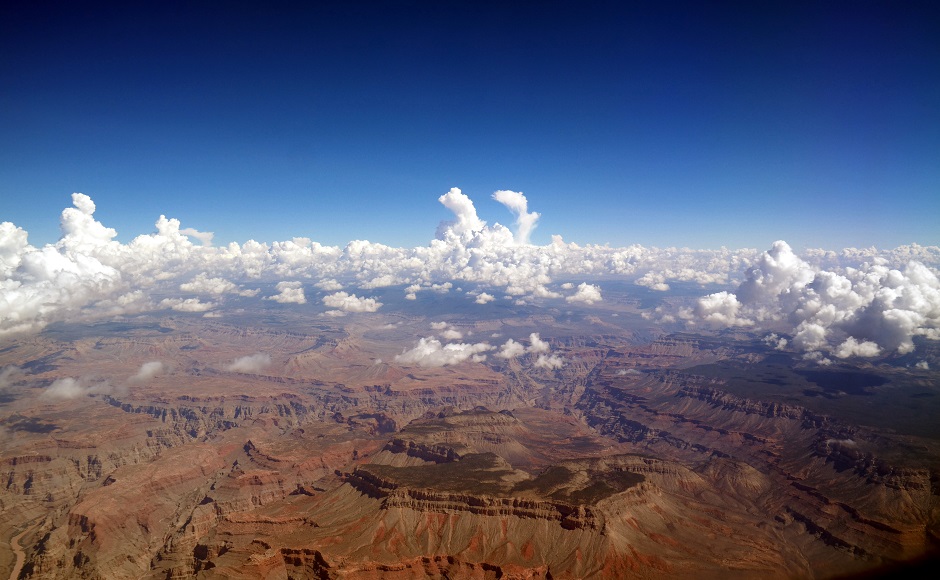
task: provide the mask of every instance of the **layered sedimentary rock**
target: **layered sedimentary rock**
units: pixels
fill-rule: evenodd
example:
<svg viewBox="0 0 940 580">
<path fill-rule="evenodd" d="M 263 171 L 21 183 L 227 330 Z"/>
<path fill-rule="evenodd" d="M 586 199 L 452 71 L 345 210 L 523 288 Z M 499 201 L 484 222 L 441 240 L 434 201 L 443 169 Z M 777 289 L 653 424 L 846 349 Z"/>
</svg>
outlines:
<svg viewBox="0 0 940 580">
<path fill-rule="evenodd" d="M 940 522 L 940 448 L 925 425 L 891 429 L 852 419 L 872 417 L 848 387 L 801 383 L 793 389 L 762 362 L 775 354 L 714 337 L 675 334 L 644 344 L 612 332 L 545 337 L 567 364 L 553 370 L 512 358 L 440 368 L 406 368 L 390 363 L 397 353 L 363 339 L 365 332 L 324 325 L 317 336 L 299 331 L 266 332 L 213 323 L 196 332 L 182 323 L 129 340 L 76 338 L 36 339 L 5 347 L 2 356 L 28 361 L 28 378 L 0 406 L 0 511 L 10 549 L 0 552 L 0 562 L 12 570 L 20 557 L 22 578 L 367 577 L 577 578 L 588 577 L 824 577 L 861 571 L 933 552 Z M 261 344 L 280 362 L 253 373 L 229 372 L 221 362 L 252 353 Z M 82 379 L 80 396 L 64 399 L 48 395 L 54 381 L 93 372 L 96 379 Z M 130 377 L 143 362 L 162 356 L 167 373 L 144 383 L 103 377 Z M 936 388 L 921 380 L 909 389 L 913 401 L 928 400 Z M 765 377 L 751 388 L 736 377 Z M 903 377 L 904 370 L 887 369 L 882 375 Z M 859 400 L 878 390 L 865 386 Z"/>
</svg>

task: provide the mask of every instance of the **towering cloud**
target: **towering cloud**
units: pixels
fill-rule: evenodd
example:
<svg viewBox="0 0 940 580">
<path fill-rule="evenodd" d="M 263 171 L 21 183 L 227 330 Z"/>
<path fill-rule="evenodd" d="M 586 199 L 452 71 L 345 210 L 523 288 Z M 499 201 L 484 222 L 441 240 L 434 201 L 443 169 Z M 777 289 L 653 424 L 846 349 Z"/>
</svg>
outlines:
<svg viewBox="0 0 940 580">
<path fill-rule="evenodd" d="M 507 207 L 516 217 L 516 226 L 517 230 L 515 239 L 518 244 L 529 244 L 531 234 L 537 224 L 540 214 L 535 212 L 528 213 L 528 203 L 526 198 L 523 193 L 506 190 L 500 190 L 493 194 L 492 198 Z"/>
<path fill-rule="evenodd" d="M 480 232 L 487 223 L 479 219 L 473 203 L 469 197 L 462 193 L 460 189 L 455 187 L 445 194 L 439 197 L 438 201 L 455 214 L 456 221 L 443 223 L 439 226 L 438 234 L 441 239 L 449 232 L 457 236 L 467 236 L 475 232 Z"/>
</svg>

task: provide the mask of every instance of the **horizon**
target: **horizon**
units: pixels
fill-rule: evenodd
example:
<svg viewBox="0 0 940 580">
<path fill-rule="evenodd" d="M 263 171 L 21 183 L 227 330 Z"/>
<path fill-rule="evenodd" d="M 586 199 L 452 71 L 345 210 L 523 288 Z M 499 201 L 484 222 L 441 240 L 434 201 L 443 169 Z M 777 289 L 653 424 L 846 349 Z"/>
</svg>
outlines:
<svg viewBox="0 0 940 580">
<path fill-rule="evenodd" d="M 98 218 L 124 238 L 149 231 L 159 214 L 180 219 L 184 226 L 214 232 L 217 244 L 307 237 L 332 246 L 363 239 L 400 248 L 426 244 L 434 225 L 449 215 L 426 201 L 455 185 L 475 199 L 481 217 L 492 224 L 511 221 L 489 194 L 499 190 L 523 191 L 542 218 L 531 242 L 546 246 L 554 233 L 584 245 L 765 249 L 779 238 L 802 250 L 940 245 L 940 169 L 935 152 L 940 150 L 940 79 L 940 43 L 934 34 L 940 11 L 927 3 L 758 6 L 743 3 L 712 7 L 680 2 L 663 7 L 628 7 L 599 1 L 584 9 L 563 2 L 432 6 L 406 2 L 266 9 L 240 4 L 75 7 L 9 6 L 2 9 L 0 118 L 6 137 L 0 145 L 0 219 L 23 227 L 37 247 L 59 239 L 50 213 L 60 211 L 71 192 L 86 192 L 100 207 Z"/>
</svg>

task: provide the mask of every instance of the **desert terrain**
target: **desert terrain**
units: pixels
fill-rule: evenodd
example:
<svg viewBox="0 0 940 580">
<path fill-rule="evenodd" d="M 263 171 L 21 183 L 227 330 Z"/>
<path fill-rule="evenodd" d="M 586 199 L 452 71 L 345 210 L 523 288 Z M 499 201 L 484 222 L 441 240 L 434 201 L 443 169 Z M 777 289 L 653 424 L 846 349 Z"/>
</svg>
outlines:
<svg viewBox="0 0 940 580">
<path fill-rule="evenodd" d="M 601 309 L 507 307 L 482 320 L 432 298 L 391 314 L 370 313 L 333 318 L 267 305 L 210 319 L 173 311 L 88 324 L 53 324 L 41 333 L 0 342 L 0 462 L 3 484 L 0 488 L 0 567 L 17 578 L 730 578 L 829 578 L 891 570 L 935 557 L 940 527 L 940 385 L 936 373 L 885 359 L 820 368 L 743 332 L 691 333 L 647 322 L 632 307 L 612 299 Z M 452 365 L 432 366 L 406 355 L 421 338 L 446 333 L 493 347 Z M 918 357 L 940 360 L 936 342 L 922 341 Z M 519 346 L 514 354 L 497 348 L 511 338 Z"/>
</svg>

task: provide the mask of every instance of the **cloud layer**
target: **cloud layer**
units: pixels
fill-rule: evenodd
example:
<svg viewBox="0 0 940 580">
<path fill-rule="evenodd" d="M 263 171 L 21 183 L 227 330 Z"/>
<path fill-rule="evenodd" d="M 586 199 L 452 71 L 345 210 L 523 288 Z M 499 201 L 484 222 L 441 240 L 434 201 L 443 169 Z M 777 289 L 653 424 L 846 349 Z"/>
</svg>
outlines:
<svg viewBox="0 0 940 580">
<path fill-rule="evenodd" d="M 809 250 L 798 256 L 782 241 L 766 252 L 752 250 L 582 246 L 553 235 L 548 245 L 532 246 L 530 237 L 539 217 L 523 194 L 502 189 L 492 195 L 514 215 L 516 231 L 481 220 L 471 199 L 455 187 L 438 199 L 455 217 L 439 225 L 435 239 L 418 248 L 397 248 L 362 240 L 351 241 L 344 247 L 326 246 L 304 237 L 265 245 L 252 240 L 220 246 L 211 246 L 211 236 L 160 215 L 153 233 L 138 236 L 128 243 L 116 242 L 116 231 L 95 220 L 95 204 L 87 195 L 76 193 L 61 216 L 62 238 L 56 243 L 39 248 L 29 245 L 27 232 L 9 222 L 0 223 L 0 336 L 39 331 L 51 322 L 119 316 L 165 309 L 216 317 L 231 299 L 256 295 L 261 283 L 276 284 L 276 291 L 265 298 L 294 306 L 308 301 L 334 315 L 375 312 L 383 305 L 368 294 L 373 289 L 401 285 L 404 297 L 416 299 L 421 292 L 445 293 L 468 283 L 475 289 L 460 294 L 475 308 L 492 308 L 502 302 L 556 301 L 589 307 L 604 307 L 602 280 L 626 280 L 655 291 L 667 291 L 676 283 L 708 285 L 713 292 L 691 306 L 655 313 L 661 319 L 711 326 L 737 325 L 789 334 L 789 347 L 836 356 L 867 356 L 877 353 L 903 353 L 911 350 L 913 337 L 938 338 L 937 266 L 940 262 L 940 248 L 914 245 L 892 249 Z"/>
</svg>

